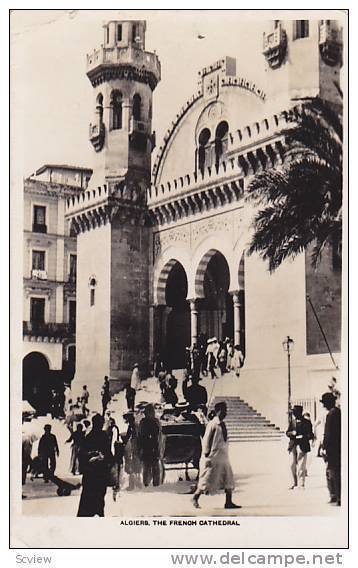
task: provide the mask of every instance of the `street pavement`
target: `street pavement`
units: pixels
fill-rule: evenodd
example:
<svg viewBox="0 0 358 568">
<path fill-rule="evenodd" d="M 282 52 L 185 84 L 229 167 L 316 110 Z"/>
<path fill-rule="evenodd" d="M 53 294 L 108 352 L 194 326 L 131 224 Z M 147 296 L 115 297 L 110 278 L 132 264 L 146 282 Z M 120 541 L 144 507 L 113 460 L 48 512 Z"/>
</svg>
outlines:
<svg viewBox="0 0 358 568">
<path fill-rule="evenodd" d="M 234 493 L 234 501 L 243 506 L 240 510 L 227 510 L 223 509 L 224 495 L 202 496 L 200 500 L 201 509 L 194 509 L 191 503 L 190 487 L 193 483 L 184 480 L 184 471 L 175 471 L 167 472 L 165 483 L 159 487 L 150 487 L 134 491 L 127 491 L 127 481 L 125 473 L 122 480 L 122 489 L 116 502 L 113 501 L 111 488 L 107 490 L 105 512 L 107 517 L 173 516 L 289 516 L 332 515 L 339 516 L 340 508 L 329 504 L 325 478 L 325 465 L 321 458 L 316 458 L 314 450 L 310 459 L 305 489 L 288 490 L 291 483 L 287 447 L 287 441 L 283 440 L 278 442 L 238 442 L 230 444 L 230 455 L 236 481 L 236 489 Z M 29 477 L 22 493 L 28 497 L 22 501 L 23 515 L 40 516 L 76 516 L 81 490 L 74 491 L 71 496 L 57 497 L 56 488 L 52 483 L 45 484 L 41 478 L 30 481 Z M 56 474 L 68 480 L 80 481 L 80 477 L 71 476 L 68 472 L 70 455 L 69 444 L 63 445 L 68 433 L 60 422 L 52 426 L 60 445 L 61 453 Z M 189 473 L 195 479 L 196 469 Z"/>
</svg>

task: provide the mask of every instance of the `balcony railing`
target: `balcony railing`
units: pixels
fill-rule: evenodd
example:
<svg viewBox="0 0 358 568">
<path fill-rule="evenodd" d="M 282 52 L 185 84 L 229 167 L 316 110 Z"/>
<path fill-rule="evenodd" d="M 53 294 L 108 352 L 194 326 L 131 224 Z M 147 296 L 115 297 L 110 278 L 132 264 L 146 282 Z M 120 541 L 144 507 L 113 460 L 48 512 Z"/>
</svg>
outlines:
<svg viewBox="0 0 358 568">
<path fill-rule="evenodd" d="M 34 279 L 41 280 L 47 280 L 47 271 L 42 269 L 32 269 L 31 273 L 31 277 Z"/>
<path fill-rule="evenodd" d="M 90 124 L 89 127 L 89 139 L 92 144 L 94 147 L 96 152 L 97 152 L 101 150 L 103 146 L 105 138 L 105 127 L 103 123 L 99 123 L 95 124 Z"/>
<path fill-rule="evenodd" d="M 136 120 L 132 117 L 131 116 L 130 122 L 130 126 L 129 133 L 138 132 L 143 133 L 147 132 L 148 127 L 148 123 L 144 121 L 140 121 Z"/>
<path fill-rule="evenodd" d="M 45 224 L 41 224 L 33 223 L 33 227 L 32 228 L 33 232 L 42 233 L 47 233 L 47 225 Z"/>
<path fill-rule="evenodd" d="M 33 321 L 23 321 L 23 335 L 34 336 L 39 337 L 60 338 L 65 338 L 69 336 L 73 336 L 75 331 L 75 322 L 67 323 L 49 323 Z"/>
<path fill-rule="evenodd" d="M 341 54 L 342 48 L 341 31 L 339 30 L 336 22 L 327 20 L 324 20 L 319 29 L 319 45 L 320 51 L 322 58 L 327 65 L 333 66 L 341 62 Z"/>
<path fill-rule="evenodd" d="M 286 53 L 287 45 L 287 40 L 285 31 L 279 23 L 276 29 L 272 33 L 268 34 L 264 33 L 263 38 L 263 53 L 265 57 L 271 68 L 276 68 L 280 66 L 283 60 Z"/>
</svg>

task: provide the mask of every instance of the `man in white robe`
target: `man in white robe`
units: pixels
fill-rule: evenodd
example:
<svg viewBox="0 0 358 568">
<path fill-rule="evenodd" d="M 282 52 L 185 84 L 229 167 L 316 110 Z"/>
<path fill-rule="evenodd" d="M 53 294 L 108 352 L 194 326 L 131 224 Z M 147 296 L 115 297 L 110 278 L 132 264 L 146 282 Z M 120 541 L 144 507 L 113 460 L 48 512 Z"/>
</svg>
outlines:
<svg viewBox="0 0 358 568">
<path fill-rule="evenodd" d="M 225 489 L 226 498 L 225 505 L 225 509 L 240 508 L 242 507 L 232 502 L 232 493 L 235 486 L 233 474 L 228 455 L 228 442 L 227 431 L 224 419 L 227 414 L 227 406 L 225 402 L 219 402 L 214 407 L 216 415 L 207 425 L 202 445 L 202 455 L 199 468 L 199 479 L 197 488 L 193 496 L 192 501 L 195 508 L 199 508 L 199 498 L 204 493 L 211 493 L 221 489 Z"/>
</svg>

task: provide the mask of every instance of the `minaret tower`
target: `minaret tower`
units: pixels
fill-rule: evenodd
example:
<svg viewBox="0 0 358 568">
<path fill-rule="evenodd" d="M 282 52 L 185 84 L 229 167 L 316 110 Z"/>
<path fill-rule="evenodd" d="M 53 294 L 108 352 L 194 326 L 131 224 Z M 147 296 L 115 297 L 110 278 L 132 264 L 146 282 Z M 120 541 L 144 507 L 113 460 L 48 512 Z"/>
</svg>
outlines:
<svg viewBox="0 0 358 568">
<path fill-rule="evenodd" d="M 311 19 L 309 20 L 273 20 L 268 26 L 263 38 L 263 54 L 266 60 L 267 88 L 268 102 L 272 107 L 273 112 L 283 111 L 298 102 L 308 98 L 319 97 L 331 103 L 342 106 L 342 99 L 340 85 L 340 70 L 342 63 L 342 25 L 339 20 L 327 20 Z"/>
<path fill-rule="evenodd" d="M 87 384 L 95 399 L 99 397 L 104 375 L 109 375 L 114 390 L 129 379 L 133 364 L 138 362 L 144 373 L 148 360 L 149 335 L 149 228 L 146 223 L 146 190 L 150 183 L 151 155 L 155 143 L 151 125 L 152 113 L 152 94 L 160 78 L 160 64 L 156 54 L 145 51 L 145 21 L 111 21 L 104 25 L 104 44 L 87 56 L 87 75 L 93 87 L 93 116 L 89 129 L 89 138 L 94 150 L 94 172 L 87 191 L 82 195 L 67 202 L 67 217 L 77 234 L 77 282 L 76 387 Z"/>
</svg>

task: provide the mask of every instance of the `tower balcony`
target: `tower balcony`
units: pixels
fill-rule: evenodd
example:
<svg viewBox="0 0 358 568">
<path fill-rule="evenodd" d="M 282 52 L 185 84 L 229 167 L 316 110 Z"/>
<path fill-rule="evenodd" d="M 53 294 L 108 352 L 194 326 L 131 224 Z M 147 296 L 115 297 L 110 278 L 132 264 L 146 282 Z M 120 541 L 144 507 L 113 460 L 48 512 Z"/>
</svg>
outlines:
<svg viewBox="0 0 358 568">
<path fill-rule="evenodd" d="M 285 30 L 282 27 L 280 22 L 277 27 L 273 32 L 268 34 L 264 33 L 263 36 L 263 53 L 270 67 L 274 69 L 280 66 L 285 56 L 287 48 L 287 38 Z"/>
<path fill-rule="evenodd" d="M 137 132 L 140 133 L 148 133 L 149 129 L 149 123 L 145 121 L 141 121 L 135 120 L 132 115 L 130 120 L 129 133 L 130 134 Z"/>
<path fill-rule="evenodd" d="M 339 30 L 336 22 L 324 19 L 319 28 L 319 47 L 322 58 L 327 65 L 333 66 L 339 64 L 341 61 L 342 41 L 341 34 L 341 30 Z"/>
<path fill-rule="evenodd" d="M 103 148 L 105 137 L 105 127 L 103 123 L 99 123 L 101 124 L 90 124 L 89 127 L 89 139 L 93 146 L 96 152 L 98 152 Z"/>
<path fill-rule="evenodd" d="M 87 75 L 92 83 L 98 79 L 104 74 L 106 79 L 110 76 L 114 76 L 122 67 L 125 78 L 129 72 L 129 68 L 136 70 L 138 75 L 142 77 L 146 75 L 150 78 L 150 82 L 153 89 L 160 80 L 161 76 L 161 68 L 159 59 L 155 53 L 147 52 L 138 47 L 130 45 L 126 47 L 122 48 L 116 46 L 108 47 L 101 46 L 100 48 L 87 55 Z"/>
</svg>

